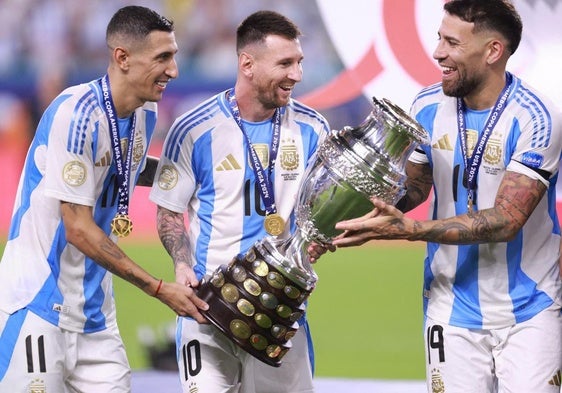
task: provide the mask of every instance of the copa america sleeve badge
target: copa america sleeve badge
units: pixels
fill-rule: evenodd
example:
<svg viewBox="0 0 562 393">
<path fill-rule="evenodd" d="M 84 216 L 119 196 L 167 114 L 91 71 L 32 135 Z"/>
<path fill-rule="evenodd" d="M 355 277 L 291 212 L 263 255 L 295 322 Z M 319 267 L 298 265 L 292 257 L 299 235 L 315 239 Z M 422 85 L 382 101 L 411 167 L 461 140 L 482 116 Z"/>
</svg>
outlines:
<svg viewBox="0 0 562 393">
<path fill-rule="evenodd" d="M 113 234 L 119 237 L 126 237 L 131 233 L 133 228 L 133 224 L 130 218 L 127 214 L 117 214 L 113 219 L 111 223 L 111 230 Z"/>
<path fill-rule="evenodd" d="M 264 227 L 267 233 L 273 236 L 278 236 L 283 233 L 285 227 L 285 223 L 283 219 L 278 213 L 273 213 L 266 215 L 264 223 Z"/>
</svg>

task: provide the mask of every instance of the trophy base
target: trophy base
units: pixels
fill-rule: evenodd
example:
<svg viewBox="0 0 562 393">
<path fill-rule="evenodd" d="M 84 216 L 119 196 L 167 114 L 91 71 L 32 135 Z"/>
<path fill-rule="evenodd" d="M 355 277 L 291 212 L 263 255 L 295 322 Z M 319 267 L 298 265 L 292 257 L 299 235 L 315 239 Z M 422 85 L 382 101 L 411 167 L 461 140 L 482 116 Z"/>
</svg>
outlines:
<svg viewBox="0 0 562 393">
<path fill-rule="evenodd" d="M 266 364 L 276 367 L 281 366 L 281 360 L 291 347 L 290 339 L 294 336 L 298 328 L 297 320 L 303 316 L 305 309 L 303 305 L 311 291 L 299 287 L 280 269 L 267 261 L 254 246 L 243 258 L 235 257 L 229 265 L 221 265 L 211 276 L 204 279 L 198 291 L 197 295 L 209 304 L 209 310 L 201 312 L 208 320 L 232 341 L 245 351 Z"/>
</svg>

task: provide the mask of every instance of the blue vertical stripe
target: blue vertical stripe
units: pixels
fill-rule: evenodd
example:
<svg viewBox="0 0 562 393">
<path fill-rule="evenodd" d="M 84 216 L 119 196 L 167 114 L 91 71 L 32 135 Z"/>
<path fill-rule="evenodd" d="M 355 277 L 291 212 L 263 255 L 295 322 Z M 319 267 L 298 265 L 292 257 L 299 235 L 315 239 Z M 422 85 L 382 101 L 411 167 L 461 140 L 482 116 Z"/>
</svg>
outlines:
<svg viewBox="0 0 562 393">
<path fill-rule="evenodd" d="M 454 326 L 460 322 L 462 326 L 468 319 L 482 323 L 482 316 L 479 304 L 479 287 L 478 276 L 479 272 L 478 265 L 478 261 L 479 245 L 464 245 L 458 246 L 458 251 L 456 272 L 455 279 L 452 290 L 454 295 L 453 307 L 450 320 Z M 471 327 L 475 328 L 479 328 L 472 322 Z"/>
<path fill-rule="evenodd" d="M 215 190 L 213 173 L 212 132 L 207 132 L 194 143 L 191 164 L 195 174 L 196 182 L 202 185 L 197 195 L 200 202 L 199 210 L 197 213 L 199 217 L 208 218 L 210 221 L 200 220 L 200 232 L 196 242 L 195 253 L 196 261 L 207 261 L 208 247 L 211 237 L 212 229 L 212 215 L 215 209 Z M 197 276 L 200 279 L 206 274 L 206 265 L 197 263 L 194 269 Z"/>
<path fill-rule="evenodd" d="M 0 337 L 0 381 L 3 379 L 9 367 L 13 352 L 22 327 L 28 312 L 26 309 L 20 309 L 8 317 L 8 319 Z"/>
</svg>

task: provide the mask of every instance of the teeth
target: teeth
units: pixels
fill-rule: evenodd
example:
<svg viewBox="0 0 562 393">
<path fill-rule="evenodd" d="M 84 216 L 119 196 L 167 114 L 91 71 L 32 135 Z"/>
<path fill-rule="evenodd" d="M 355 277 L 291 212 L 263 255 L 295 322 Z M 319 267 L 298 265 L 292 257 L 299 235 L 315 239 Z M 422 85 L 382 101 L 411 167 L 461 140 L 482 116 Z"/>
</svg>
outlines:
<svg viewBox="0 0 562 393">
<path fill-rule="evenodd" d="M 450 67 L 447 67 L 443 66 L 441 67 L 444 72 L 450 72 L 454 71 L 454 68 Z"/>
<path fill-rule="evenodd" d="M 166 87 L 167 86 L 167 82 L 156 82 L 156 84 L 162 87 Z"/>
</svg>

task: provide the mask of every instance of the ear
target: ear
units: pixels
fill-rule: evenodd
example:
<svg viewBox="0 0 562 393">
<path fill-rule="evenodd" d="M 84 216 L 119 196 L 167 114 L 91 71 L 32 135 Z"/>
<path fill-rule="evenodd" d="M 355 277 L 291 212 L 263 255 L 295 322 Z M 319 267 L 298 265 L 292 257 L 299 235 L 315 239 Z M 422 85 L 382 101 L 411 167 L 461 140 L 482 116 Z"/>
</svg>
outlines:
<svg viewBox="0 0 562 393">
<path fill-rule="evenodd" d="M 113 58 L 115 62 L 123 71 L 127 71 L 129 67 L 129 55 L 127 50 L 122 47 L 116 47 L 113 51 Z"/>
<path fill-rule="evenodd" d="M 503 41 L 498 39 L 494 39 L 488 44 L 488 48 L 487 63 L 490 65 L 495 63 L 502 58 L 506 53 L 507 49 Z"/>
<path fill-rule="evenodd" d="M 244 75 L 248 77 L 252 77 L 253 75 L 253 66 L 255 61 L 253 56 L 246 52 L 241 52 L 238 58 L 238 66 L 240 70 Z"/>
</svg>

